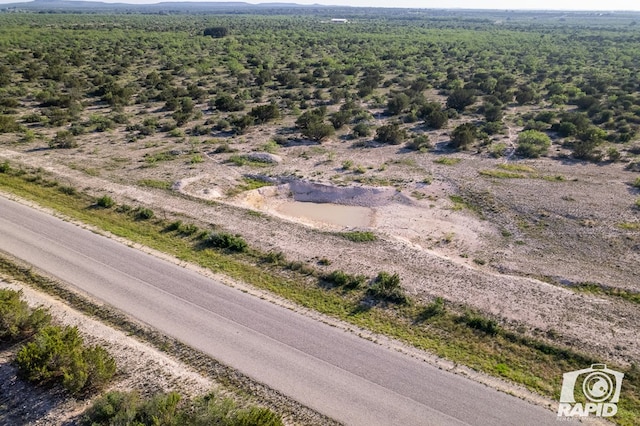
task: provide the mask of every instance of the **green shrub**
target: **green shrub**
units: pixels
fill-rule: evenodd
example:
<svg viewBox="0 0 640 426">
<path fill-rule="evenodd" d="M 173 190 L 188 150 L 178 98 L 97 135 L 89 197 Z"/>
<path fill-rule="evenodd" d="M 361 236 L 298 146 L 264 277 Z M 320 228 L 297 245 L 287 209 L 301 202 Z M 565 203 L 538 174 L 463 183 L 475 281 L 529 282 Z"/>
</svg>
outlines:
<svg viewBox="0 0 640 426">
<path fill-rule="evenodd" d="M 0 173 L 9 173 L 11 170 L 10 164 L 8 160 L 3 161 L 5 162 L 0 163 Z"/>
<path fill-rule="evenodd" d="M 395 145 L 400 144 L 407 136 L 406 130 L 402 129 L 397 123 L 391 123 L 393 124 L 384 125 L 377 129 L 375 139 L 379 142 Z"/>
<path fill-rule="evenodd" d="M 169 224 L 165 229 L 165 230 L 169 232 L 172 231 L 177 231 L 183 224 L 183 222 L 179 220 L 178 220 Z"/>
<path fill-rule="evenodd" d="M 335 284 L 336 286 L 343 287 L 349 289 L 354 289 L 359 287 L 366 282 L 366 277 L 362 275 L 351 275 L 344 272 L 340 270 L 336 270 L 332 272 L 323 276 L 322 279 L 327 282 Z"/>
<path fill-rule="evenodd" d="M 527 130 L 520 133 L 518 137 L 518 145 L 516 151 L 518 155 L 529 158 L 536 158 L 546 154 L 551 144 L 551 140 L 546 134 L 536 130 Z"/>
<path fill-rule="evenodd" d="M 223 426 L 283 426 L 282 420 L 277 414 L 268 409 L 259 407 L 238 408 L 233 400 L 219 398 L 211 394 L 206 395 L 191 401 L 185 400 L 176 392 L 157 394 L 146 400 L 142 400 L 137 392 L 123 392 L 113 391 L 96 400 L 93 404 L 84 414 L 81 421 L 81 425 L 92 426 L 134 425 L 138 426 L 177 425 L 204 426 L 216 425 Z"/>
<path fill-rule="evenodd" d="M 52 148 L 68 149 L 77 147 L 77 143 L 74 138 L 74 134 L 67 130 L 63 130 L 57 132 L 55 137 L 49 142 L 49 147 Z"/>
<path fill-rule="evenodd" d="M 432 145 L 427 135 L 418 135 L 413 138 L 411 142 L 407 143 L 407 148 L 423 152 L 431 148 Z"/>
<path fill-rule="evenodd" d="M 451 146 L 458 150 L 463 150 L 468 148 L 478 137 L 478 130 L 474 124 L 470 123 L 465 123 L 458 126 L 452 131 L 451 136 Z"/>
<path fill-rule="evenodd" d="M 140 423 L 144 425 L 173 425 L 177 424 L 178 403 L 180 402 L 181 396 L 175 392 L 168 392 L 170 393 L 156 395 L 146 401 L 138 408 L 138 412 L 136 416 L 137 423 Z"/>
<path fill-rule="evenodd" d="M 468 311 L 462 316 L 457 321 L 463 323 L 472 328 L 483 332 L 490 335 L 496 335 L 500 330 L 499 326 L 495 320 L 483 317 L 477 314 L 474 314 Z"/>
<path fill-rule="evenodd" d="M 0 115 L 0 133 L 8 133 L 17 132 L 20 128 L 19 124 L 16 121 L 14 117 L 7 115 Z"/>
<path fill-rule="evenodd" d="M 110 196 L 104 195 L 103 196 L 97 199 L 96 204 L 100 207 L 106 208 L 110 208 L 115 205 L 115 203 L 113 199 Z"/>
<path fill-rule="evenodd" d="M 204 239 L 203 244 L 207 247 L 211 247 L 225 249 L 232 251 L 239 252 L 243 252 L 247 250 L 248 246 L 246 242 L 241 236 L 237 235 L 233 235 L 223 232 L 218 233 L 211 233 Z"/>
<path fill-rule="evenodd" d="M 360 122 L 353 127 L 352 131 L 352 135 L 357 138 L 360 137 L 366 137 L 371 135 L 371 130 L 370 126 L 366 123 L 362 122 Z"/>
<path fill-rule="evenodd" d="M 89 389 L 101 387 L 108 382 L 115 373 L 116 367 L 114 359 L 102 347 L 85 347 L 76 327 L 68 327 L 48 326 L 41 329 L 35 336 L 33 341 L 23 346 L 17 354 L 16 361 L 20 375 L 28 380 L 39 384 L 52 383 L 61 383 L 63 387 L 73 394 L 78 394 Z"/>
<path fill-rule="evenodd" d="M 117 207 L 116 210 L 119 213 L 129 213 L 131 210 L 132 212 L 132 207 L 126 204 L 124 204 Z"/>
<path fill-rule="evenodd" d="M 77 190 L 73 187 L 69 186 L 61 186 L 57 189 L 63 194 L 72 196 L 77 194 Z"/>
<path fill-rule="evenodd" d="M 85 412 L 81 423 L 88 426 L 93 425 L 130 425 L 134 422 L 140 402 L 139 395 L 135 392 L 126 392 L 112 391 L 97 399 L 89 409 Z"/>
<path fill-rule="evenodd" d="M 377 299 L 402 304 L 407 303 L 408 299 L 404 294 L 400 284 L 400 278 L 397 273 L 391 274 L 383 271 L 379 273 L 370 286 L 367 291 L 369 295 Z"/>
<path fill-rule="evenodd" d="M 0 341 L 14 342 L 19 341 L 31 336 L 39 331 L 40 329 L 49 324 L 51 318 L 47 310 L 42 308 L 31 309 L 25 301 L 21 299 L 21 292 L 7 289 L 0 289 Z"/>
<path fill-rule="evenodd" d="M 139 207 L 134 210 L 135 219 L 140 220 L 148 220 L 153 218 L 155 213 L 151 210 L 147 208 L 141 207 Z"/>
<path fill-rule="evenodd" d="M 433 302 L 426 306 L 418 316 L 418 321 L 425 321 L 435 317 L 444 315 L 446 311 L 443 298 L 437 297 Z"/>
<path fill-rule="evenodd" d="M 286 262 L 286 259 L 285 254 L 279 251 L 271 251 L 267 253 L 266 253 L 263 259 L 265 263 L 269 263 L 275 265 L 280 265 Z"/>
</svg>

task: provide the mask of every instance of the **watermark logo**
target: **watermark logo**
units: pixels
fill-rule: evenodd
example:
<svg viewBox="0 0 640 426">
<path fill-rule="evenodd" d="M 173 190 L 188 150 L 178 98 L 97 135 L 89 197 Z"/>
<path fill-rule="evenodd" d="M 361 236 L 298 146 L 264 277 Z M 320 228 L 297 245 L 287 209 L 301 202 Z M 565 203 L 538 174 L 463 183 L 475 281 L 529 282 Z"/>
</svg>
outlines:
<svg viewBox="0 0 640 426">
<path fill-rule="evenodd" d="M 590 368 L 564 373 L 559 405 L 558 416 L 578 416 L 585 417 L 591 415 L 606 417 L 611 417 L 617 413 L 617 404 L 619 399 L 624 373 L 609 369 L 603 364 L 593 364 Z M 576 402 L 576 395 L 584 395 L 580 399 L 586 402 Z"/>
</svg>

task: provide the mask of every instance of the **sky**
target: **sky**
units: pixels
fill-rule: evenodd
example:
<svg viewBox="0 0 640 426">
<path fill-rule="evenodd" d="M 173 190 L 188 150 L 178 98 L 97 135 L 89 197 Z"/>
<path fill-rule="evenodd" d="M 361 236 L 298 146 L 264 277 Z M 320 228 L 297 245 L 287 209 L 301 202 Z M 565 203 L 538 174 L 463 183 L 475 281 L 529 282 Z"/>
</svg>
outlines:
<svg viewBox="0 0 640 426">
<path fill-rule="evenodd" d="M 273 2 L 282 2 L 302 4 L 314 4 L 365 7 L 390 7 L 413 8 L 448 8 L 516 10 L 594 10 L 602 11 L 631 10 L 640 11 L 640 0 L 448 0 L 444 1 L 440 0 L 266 0 L 262 1 L 250 0 L 226 0 L 230 1 L 244 1 L 248 3 Z M 116 2 L 141 4 L 158 3 L 164 1 L 182 1 L 180 0 L 103 0 L 101 1 L 112 3 Z M 25 0 L 0 0 L 0 4 L 17 2 Z M 216 1 L 214 0 L 188 0 L 192 1 Z"/>
</svg>

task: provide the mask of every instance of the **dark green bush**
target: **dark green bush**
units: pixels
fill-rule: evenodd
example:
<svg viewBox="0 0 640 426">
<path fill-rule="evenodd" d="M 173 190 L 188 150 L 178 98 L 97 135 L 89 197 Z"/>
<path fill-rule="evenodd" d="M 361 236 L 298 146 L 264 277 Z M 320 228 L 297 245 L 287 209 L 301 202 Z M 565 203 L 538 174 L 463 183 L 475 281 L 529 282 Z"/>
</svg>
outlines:
<svg viewBox="0 0 640 426">
<path fill-rule="evenodd" d="M 483 317 L 477 314 L 472 313 L 467 311 L 464 315 L 459 318 L 457 321 L 463 323 L 472 328 L 483 332 L 490 335 L 496 335 L 500 331 L 500 327 L 495 320 Z"/>
<path fill-rule="evenodd" d="M 191 401 L 183 400 L 179 394 L 174 392 L 163 394 L 157 394 L 146 400 L 142 400 L 137 392 L 124 392 L 112 391 L 97 400 L 84 414 L 80 424 L 88 426 L 111 426 L 120 425 L 153 426 L 161 425 L 165 426 L 178 425 L 201 426 L 283 426 L 280 416 L 268 409 L 259 407 L 239 408 L 231 399 L 223 399 L 210 394 Z"/>
<path fill-rule="evenodd" d="M 362 275 L 351 275 L 344 272 L 340 270 L 336 270 L 332 272 L 323 276 L 322 279 L 327 282 L 335 284 L 336 286 L 343 287 L 349 289 L 354 289 L 359 287 L 366 282 L 366 277 Z"/>
<path fill-rule="evenodd" d="M 418 321 L 425 321 L 431 318 L 444 315 L 446 311 L 445 305 L 444 304 L 444 300 L 440 297 L 436 297 L 433 302 L 426 306 L 418 316 Z"/>
<path fill-rule="evenodd" d="M 141 207 L 139 207 L 134 210 L 135 219 L 140 220 L 148 220 L 153 218 L 155 213 L 151 210 L 147 208 Z"/>
<path fill-rule="evenodd" d="M 459 150 L 463 150 L 473 143 L 474 143 L 478 136 L 478 131 L 475 125 L 471 123 L 465 123 L 456 127 L 453 131 L 451 137 L 451 146 Z"/>
<path fill-rule="evenodd" d="M 115 205 L 115 203 L 113 199 L 110 196 L 104 195 L 103 196 L 97 199 L 96 204 L 100 207 L 106 208 L 110 208 Z"/>
<path fill-rule="evenodd" d="M 363 122 L 362 122 L 355 125 L 352 130 L 352 135 L 355 137 L 366 137 L 371 135 L 371 129 L 369 125 Z"/>
<path fill-rule="evenodd" d="M 246 242 L 242 237 L 238 235 L 234 235 L 223 232 L 217 233 L 211 233 L 203 240 L 203 244 L 208 247 L 219 248 L 237 252 L 243 252 L 247 250 L 248 246 Z"/>
<path fill-rule="evenodd" d="M 407 144 L 407 148 L 414 150 L 423 152 L 431 148 L 432 145 L 427 135 L 417 135 Z"/>
<path fill-rule="evenodd" d="M 58 189 L 61 193 L 72 196 L 77 194 L 77 190 L 73 187 L 69 186 L 60 186 Z"/>
<path fill-rule="evenodd" d="M 71 393 L 76 394 L 103 386 L 115 375 L 116 365 L 114 360 L 104 348 L 96 346 L 90 347 L 83 346 L 83 340 L 76 327 L 68 327 L 48 326 L 41 329 L 35 336 L 33 341 L 23 346 L 17 354 L 16 361 L 20 375 L 30 381 L 40 384 L 59 383 Z"/>
<path fill-rule="evenodd" d="M 57 132 L 55 137 L 49 142 L 49 147 L 54 148 L 67 149 L 77 147 L 77 143 L 74 138 L 73 132 L 66 130 L 62 130 Z"/>
<path fill-rule="evenodd" d="M 286 262 L 286 259 L 285 254 L 279 251 L 271 251 L 267 253 L 266 253 L 263 259 L 265 262 L 270 263 L 276 265 L 280 265 Z"/>
<path fill-rule="evenodd" d="M 376 299 L 383 300 L 395 303 L 403 304 L 408 302 L 408 300 L 402 289 L 400 282 L 400 278 L 397 273 L 391 274 L 383 271 L 378 274 L 370 286 L 367 291 L 368 294 Z"/>
<path fill-rule="evenodd" d="M 135 392 L 126 392 L 112 391 L 97 399 L 89 409 L 85 413 L 81 423 L 88 426 L 93 425 L 130 425 L 134 422 L 140 402 L 140 396 Z"/>
<path fill-rule="evenodd" d="M 375 139 L 380 142 L 395 145 L 399 144 L 405 139 L 407 135 L 405 130 L 400 127 L 398 123 L 391 123 L 393 124 L 384 125 L 377 129 Z"/>
<path fill-rule="evenodd" d="M 31 309 L 25 301 L 21 299 L 21 292 L 14 291 L 9 289 L 0 289 L 0 341 L 11 342 L 19 341 L 31 336 L 39 331 L 40 329 L 49 324 L 51 318 L 47 310 L 42 308 Z"/>
<path fill-rule="evenodd" d="M 8 160 L 3 161 L 5 162 L 0 163 L 0 173 L 9 173 L 11 170 L 10 164 Z"/>
</svg>

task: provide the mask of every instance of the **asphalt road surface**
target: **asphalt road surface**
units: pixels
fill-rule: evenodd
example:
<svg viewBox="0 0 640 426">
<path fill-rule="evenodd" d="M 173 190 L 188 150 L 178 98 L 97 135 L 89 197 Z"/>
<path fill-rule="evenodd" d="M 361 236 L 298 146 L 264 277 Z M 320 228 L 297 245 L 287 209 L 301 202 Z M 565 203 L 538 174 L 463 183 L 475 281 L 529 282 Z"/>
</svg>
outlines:
<svg viewBox="0 0 640 426">
<path fill-rule="evenodd" d="M 7 199 L 0 197 L 0 249 L 13 255 L 171 336 L 318 411 L 347 425 L 485 425 L 526 426 L 558 425 L 554 413 L 451 373 L 437 369 L 426 363 L 260 299 L 178 266 Z"/>
</svg>

